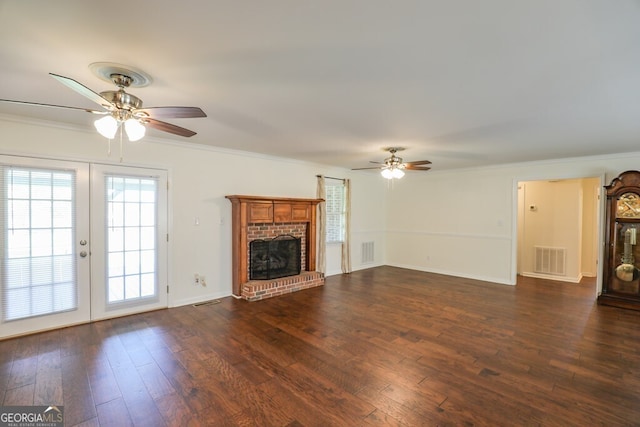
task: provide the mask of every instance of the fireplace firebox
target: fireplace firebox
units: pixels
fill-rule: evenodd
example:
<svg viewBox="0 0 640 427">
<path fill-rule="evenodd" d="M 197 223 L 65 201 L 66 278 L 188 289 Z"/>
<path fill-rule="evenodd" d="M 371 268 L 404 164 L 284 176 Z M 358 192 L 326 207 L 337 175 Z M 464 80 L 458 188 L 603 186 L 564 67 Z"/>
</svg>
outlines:
<svg viewBox="0 0 640 427">
<path fill-rule="evenodd" d="M 270 239 L 262 239 L 254 240 L 249 243 L 250 249 L 250 259 L 249 272 L 250 280 L 267 280 L 295 275 L 299 275 L 301 271 L 301 239 L 290 235 L 283 235 Z"/>
</svg>

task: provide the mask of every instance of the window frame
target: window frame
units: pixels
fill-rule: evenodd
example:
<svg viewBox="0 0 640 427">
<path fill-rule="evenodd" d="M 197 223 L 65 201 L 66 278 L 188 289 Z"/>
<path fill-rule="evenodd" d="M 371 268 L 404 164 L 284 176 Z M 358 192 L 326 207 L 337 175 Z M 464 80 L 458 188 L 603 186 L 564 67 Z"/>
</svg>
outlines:
<svg viewBox="0 0 640 427">
<path fill-rule="evenodd" d="M 342 244 L 345 239 L 346 204 L 345 197 L 345 187 L 342 181 L 325 185 L 325 195 L 326 229 L 325 242 L 328 244 Z M 340 205 L 335 209 L 333 208 L 335 204 L 335 196 L 334 189 L 339 188 L 340 199 L 337 204 Z M 337 224 L 330 219 L 337 218 Z M 337 234 L 339 235 L 339 239 L 332 238 Z"/>
</svg>

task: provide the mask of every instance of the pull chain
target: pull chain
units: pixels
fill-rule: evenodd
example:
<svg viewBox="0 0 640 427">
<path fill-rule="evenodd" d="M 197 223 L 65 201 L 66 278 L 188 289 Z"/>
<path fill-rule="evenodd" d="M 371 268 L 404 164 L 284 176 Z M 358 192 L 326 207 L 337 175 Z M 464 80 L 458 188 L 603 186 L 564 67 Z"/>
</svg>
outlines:
<svg viewBox="0 0 640 427">
<path fill-rule="evenodd" d="M 120 157 L 119 162 L 122 163 L 123 161 L 123 126 L 121 125 L 119 126 L 120 134 Z"/>
</svg>

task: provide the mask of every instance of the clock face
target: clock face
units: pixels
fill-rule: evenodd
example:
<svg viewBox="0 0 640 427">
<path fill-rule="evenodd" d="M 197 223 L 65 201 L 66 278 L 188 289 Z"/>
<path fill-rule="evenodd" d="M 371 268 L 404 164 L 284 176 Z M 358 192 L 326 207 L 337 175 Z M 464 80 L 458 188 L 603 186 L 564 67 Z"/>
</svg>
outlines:
<svg viewBox="0 0 640 427">
<path fill-rule="evenodd" d="M 616 216 L 619 218 L 640 218 L 640 195 L 633 193 L 624 193 L 617 201 L 617 211 Z"/>
</svg>

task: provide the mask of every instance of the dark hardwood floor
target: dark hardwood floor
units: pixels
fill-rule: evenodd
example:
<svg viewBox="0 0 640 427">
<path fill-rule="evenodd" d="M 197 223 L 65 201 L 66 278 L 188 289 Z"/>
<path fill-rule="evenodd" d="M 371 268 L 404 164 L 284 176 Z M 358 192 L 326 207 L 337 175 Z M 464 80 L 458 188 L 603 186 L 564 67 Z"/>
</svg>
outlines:
<svg viewBox="0 0 640 427">
<path fill-rule="evenodd" d="M 383 267 L 328 278 L 326 286 L 253 303 L 226 298 L 218 304 L 180 307 L 48 332 L 0 342 L 0 401 L 5 405 L 64 404 L 66 426 L 183 426 L 198 425 L 295 426 L 428 425 L 549 426 L 640 425 L 640 312 L 595 305 L 594 283 L 576 284 L 522 278 L 516 288 L 389 267 Z"/>
</svg>

